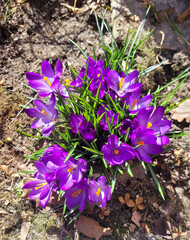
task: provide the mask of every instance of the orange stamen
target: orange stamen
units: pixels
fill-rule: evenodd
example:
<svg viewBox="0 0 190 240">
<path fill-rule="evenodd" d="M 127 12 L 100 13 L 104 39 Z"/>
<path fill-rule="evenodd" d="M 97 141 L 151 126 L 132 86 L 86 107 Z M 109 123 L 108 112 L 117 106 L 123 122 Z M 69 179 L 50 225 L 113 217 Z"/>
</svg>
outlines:
<svg viewBox="0 0 190 240">
<path fill-rule="evenodd" d="M 36 184 L 38 185 L 35 185 L 39 187 L 35 187 L 35 190 L 39 190 L 37 189 L 41 188 L 47 184 L 47 182 L 43 182 L 45 183 Z"/>
<path fill-rule="evenodd" d="M 96 193 L 97 196 L 99 196 L 101 192 L 101 189 L 99 187 Z"/>
<path fill-rule="evenodd" d="M 67 172 L 70 172 L 75 168 L 69 165 L 69 170 L 68 168 Z"/>
<path fill-rule="evenodd" d="M 65 83 L 66 85 L 70 85 L 70 83 L 71 83 L 69 79 L 65 79 Z"/>
<path fill-rule="evenodd" d="M 150 128 L 152 125 L 152 123 L 150 122 L 147 123 L 147 128 Z"/>
<path fill-rule="evenodd" d="M 120 90 L 122 87 L 124 82 L 124 78 L 122 77 L 120 80 L 120 85 L 119 83 Z"/>
<path fill-rule="evenodd" d="M 139 143 L 138 141 L 138 145 L 144 145 L 144 141 L 140 141 Z"/>
<path fill-rule="evenodd" d="M 51 86 L 51 82 L 49 81 L 47 77 L 44 77 L 44 81 L 50 86 Z"/>
<path fill-rule="evenodd" d="M 43 110 L 40 112 L 46 116 L 48 116 L 48 113 Z"/>
<path fill-rule="evenodd" d="M 78 197 L 78 196 L 82 191 L 82 189 L 79 189 L 73 193 L 72 196 L 74 197 Z"/>
<path fill-rule="evenodd" d="M 137 100 L 134 100 L 132 106 L 132 110 L 133 110 L 137 102 Z"/>
<path fill-rule="evenodd" d="M 119 150 L 115 149 L 117 150 L 114 150 L 115 155 L 116 154 L 119 154 Z"/>
</svg>

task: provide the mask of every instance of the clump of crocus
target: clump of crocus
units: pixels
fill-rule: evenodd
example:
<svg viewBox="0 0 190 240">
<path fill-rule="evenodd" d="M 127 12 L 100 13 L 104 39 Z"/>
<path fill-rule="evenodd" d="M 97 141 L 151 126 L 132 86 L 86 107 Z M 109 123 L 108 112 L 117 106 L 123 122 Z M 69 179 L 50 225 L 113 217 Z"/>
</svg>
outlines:
<svg viewBox="0 0 190 240">
<path fill-rule="evenodd" d="M 169 141 L 167 134 L 171 126 L 171 122 L 164 118 L 165 109 L 161 106 L 153 107 L 152 101 L 155 104 L 154 95 L 142 95 L 141 90 L 142 84 L 137 82 L 139 75 L 138 71 L 134 70 L 128 73 L 118 72 L 105 66 L 102 60 L 96 61 L 87 57 L 85 68 L 83 66 L 73 81 L 68 79 L 64 80 L 64 85 L 60 85 L 60 79 L 62 72 L 62 66 L 60 60 L 57 61 L 55 74 L 50 64 L 46 61 L 42 61 L 42 76 L 35 73 L 26 73 L 27 78 L 31 87 L 39 91 L 39 96 L 44 97 L 50 96 L 49 104 L 37 98 L 34 102 L 36 107 L 24 110 L 29 116 L 37 118 L 30 127 L 34 128 L 38 128 L 42 127 L 42 133 L 44 137 L 49 137 L 51 146 L 48 146 L 39 157 L 39 162 L 34 162 L 37 170 L 34 176 L 36 179 L 26 184 L 23 188 L 31 188 L 32 190 L 29 196 L 32 199 L 39 198 L 42 208 L 46 206 L 51 196 L 52 191 L 59 192 L 59 198 L 64 198 L 66 206 L 70 209 L 74 208 L 78 205 L 79 211 L 83 211 L 87 203 L 91 204 L 95 204 L 102 208 L 106 206 L 107 201 L 111 199 L 111 185 L 114 186 L 114 182 L 118 172 L 122 173 L 125 170 L 130 171 L 131 162 L 138 164 L 145 162 L 150 167 L 153 155 L 163 153 L 163 148 Z"/>
<path fill-rule="evenodd" d="M 56 101 L 55 96 L 56 95 L 52 94 L 48 105 L 41 100 L 35 100 L 34 103 L 36 106 L 36 108 L 34 108 L 26 109 L 25 111 L 29 117 L 36 117 L 37 119 L 32 123 L 31 128 L 38 128 L 43 127 L 42 132 L 45 137 L 48 137 L 51 133 L 53 131 L 54 125 L 53 120 L 57 118 L 58 114 L 58 113 L 57 109 L 54 108 L 55 106 Z"/>
</svg>

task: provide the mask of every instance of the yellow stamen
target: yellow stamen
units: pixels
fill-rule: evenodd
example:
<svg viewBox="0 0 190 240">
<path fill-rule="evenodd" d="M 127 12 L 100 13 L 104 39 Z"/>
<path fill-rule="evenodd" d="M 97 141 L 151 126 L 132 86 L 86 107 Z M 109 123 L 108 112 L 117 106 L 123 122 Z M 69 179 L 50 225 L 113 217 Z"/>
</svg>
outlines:
<svg viewBox="0 0 190 240">
<path fill-rule="evenodd" d="M 147 128 L 150 128 L 152 125 L 152 123 L 150 122 L 147 123 Z"/>
<path fill-rule="evenodd" d="M 66 171 L 70 172 L 75 168 L 69 165 L 69 169 Z"/>
<path fill-rule="evenodd" d="M 99 196 L 101 192 L 101 189 L 99 187 L 96 193 L 97 196 Z"/>
<path fill-rule="evenodd" d="M 36 184 L 38 185 L 35 185 L 39 187 L 35 187 L 35 190 L 39 190 L 37 189 L 41 188 L 47 184 L 47 182 L 43 182 L 45 183 Z"/>
<path fill-rule="evenodd" d="M 49 81 L 47 77 L 44 77 L 44 81 L 50 86 L 51 86 L 51 82 Z"/>
<path fill-rule="evenodd" d="M 116 154 L 119 154 L 119 150 L 115 149 L 117 150 L 114 150 L 115 155 Z"/>
<path fill-rule="evenodd" d="M 79 127 L 81 124 L 81 122 L 79 122 Z"/>
<path fill-rule="evenodd" d="M 140 145 L 144 145 L 144 141 L 141 141 L 136 144 Z"/>
<path fill-rule="evenodd" d="M 82 189 L 79 189 L 71 195 L 74 197 L 78 197 L 78 196 L 82 191 Z"/>
<path fill-rule="evenodd" d="M 65 83 L 66 85 L 70 85 L 71 81 L 69 79 L 65 79 Z"/>
<path fill-rule="evenodd" d="M 137 102 L 137 100 L 134 100 L 132 106 L 132 110 L 133 110 Z"/>
<path fill-rule="evenodd" d="M 100 77 L 101 75 L 102 74 L 97 74 L 97 77 Z"/>
<path fill-rule="evenodd" d="M 48 116 L 48 113 L 43 110 L 40 112 L 46 116 Z"/>
<path fill-rule="evenodd" d="M 120 80 L 120 85 L 119 86 L 121 90 L 122 87 L 124 82 L 124 78 L 122 77 Z"/>
</svg>

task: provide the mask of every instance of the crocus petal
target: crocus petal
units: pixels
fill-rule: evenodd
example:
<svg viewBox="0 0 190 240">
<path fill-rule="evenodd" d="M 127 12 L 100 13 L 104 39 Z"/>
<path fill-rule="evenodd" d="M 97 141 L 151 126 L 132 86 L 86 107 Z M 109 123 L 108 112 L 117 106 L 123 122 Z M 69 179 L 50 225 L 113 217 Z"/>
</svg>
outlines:
<svg viewBox="0 0 190 240">
<path fill-rule="evenodd" d="M 40 195 L 40 200 L 45 198 L 48 196 L 46 195 L 51 195 L 51 191 L 50 186 L 51 185 L 47 184 L 43 187 L 43 189 Z"/>
<path fill-rule="evenodd" d="M 35 166 L 38 172 L 39 172 L 43 175 L 48 171 L 45 165 L 39 162 L 35 162 Z"/>
<path fill-rule="evenodd" d="M 53 122 L 48 123 L 50 124 L 45 124 L 42 130 L 42 134 L 46 137 L 48 137 L 51 133 L 52 132 L 54 127 Z"/>
<path fill-rule="evenodd" d="M 159 120 L 161 121 L 154 123 L 156 124 L 152 126 L 151 129 L 153 129 L 156 135 L 157 134 L 163 134 L 167 132 L 171 127 L 171 121 L 167 120 Z"/>
<path fill-rule="evenodd" d="M 157 139 L 157 144 L 160 145 L 165 145 L 169 143 L 170 141 L 168 137 L 164 135 L 160 136 L 158 136 Z"/>
<path fill-rule="evenodd" d="M 143 126 L 146 127 L 147 125 L 148 120 L 150 115 L 150 113 L 147 113 L 149 112 L 145 110 L 147 109 L 142 109 L 138 112 L 137 117 L 137 119 L 139 126 Z"/>
<path fill-rule="evenodd" d="M 42 74 L 47 77 L 50 78 L 54 78 L 54 73 L 52 68 L 49 62 L 45 60 L 42 62 L 41 68 L 42 70 Z"/>
<path fill-rule="evenodd" d="M 48 109 L 54 110 L 52 109 L 54 108 L 56 101 L 55 94 L 52 94 L 49 102 Z"/>
<path fill-rule="evenodd" d="M 44 110 L 47 111 L 47 104 L 45 103 L 41 100 L 36 99 L 35 101 L 34 99 L 34 103 L 36 106 L 40 111 Z"/>
<path fill-rule="evenodd" d="M 140 147 L 136 149 L 135 149 L 138 155 L 139 160 L 142 161 L 142 160 L 150 163 L 152 162 L 152 159 L 151 158 L 145 150 Z"/>
<path fill-rule="evenodd" d="M 162 146 L 154 144 L 150 144 L 152 145 L 145 145 L 144 148 L 147 153 L 152 154 L 159 154 L 163 152 L 163 150 Z"/>
<path fill-rule="evenodd" d="M 31 81 L 31 82 L 35 80 L 41 80 L 44 78 L 42 76 L 36 73 L 30 72 L 26 72 L 26 76 L 27 80 Z"/>
<path fill-rule="evenodd" d="M 28 116 L 33 117 L 38 117 L 38 118 L 42 117 L 42 113 L 37 109 L 35 108 L 31 108 L 29 109 L 25 109 L 24 111 Z"/>
<path fill-rule="evenodd" d="M 60 79 L 62 72 L 63 68 L 62 67 L 61 61 L 59 59 L 57 60 L 56 69 L 55 76 L 58 76 Z"/>
<path fill-rule="evenodd" d="M 163 106 L 159 106 L 153 111 L 152 116 L 151 116 L 149 121 L 152 123 L 156 122 L 162 119 L 164 114 L 165 110 Z"/>
<path fill-rule="evenodd" d="M 141 90 L 142 84 L 140 83 L 135 83 L 131 85 L 127 88 L 127 92 L 134 92 L 139 90 L 140 88 Z"/>
<path fill-rule="evenodd" d="M 44 123 L 41 118 L 36 120 L 31 124 L 31 128 L 39 128 L 43 126 L 44 124 Z"/>
<path fill-rule="evenodd" d="M 117 146 L 119 141 L 118 137 L 115 135 L 110 135 L 108 139 L 108 144 L 113 146 Z"/>
<path fill-rule="evenodd" d="M 50 87 L 52 91 L 56 89 L 57 89 L 58 86 L 60 81 L 60 78 L 56 77 L 52 84 L 51 83 L 51 87 Z"/>
</svg>

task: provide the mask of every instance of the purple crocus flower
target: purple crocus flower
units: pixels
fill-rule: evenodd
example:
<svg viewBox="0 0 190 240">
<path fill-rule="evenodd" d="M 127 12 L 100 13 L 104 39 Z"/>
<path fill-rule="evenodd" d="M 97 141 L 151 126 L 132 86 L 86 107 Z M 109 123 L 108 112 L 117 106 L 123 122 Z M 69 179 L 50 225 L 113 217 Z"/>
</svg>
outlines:
<svg viewBox="0 0 190 240">
<path fill-rule="evenodd" d="M 45 137 L 48 137 L 51 133 L 53 129 L 54 125 L 53 123 L 53 119 L 56 119 L 58 115 L 58 111 L 55 109 L 54 109 L 56 101 L 55 96 L 53 93 L 50 99 L 49 104 L 49 105 L 40 100 L 35 100 L 34 103 L 35 104 L 37 108 L 33 108 L 27 109 L 25 111 L 28 116 L 33 117 L 37 117 L 38 119 L 33 122 L 31 126 L 31 128 L 36 128 L 43 127 L 42 132 Z"/>
<path fill-rule="evenodd" d="M 60 92 L 63 97 L 69 97 L 68 92 L 67 94 L 66 88 L 59 84 L 60 80 L 60 77 L 62 73 L 62 65 L 60 60 L 58 59 L 56 67 L 55 75 L 50 63 L 45 60 L 43 61 L 41 66 L 42 72 L 42 76 L 36 73 L 31 72 L 27 72 L 26 75 L 27 79 L 29 82 L 30 87 L 31 87 L 39 91 L 39 95 L 42 97 L 44 97 L 48 96 L 53 93 L 57 93 Z"/>
<path fill-rule="evenodd" d="M 111 124 L 112 122 L 112 126 L 115 126 L 117 122 L 118 116 L 120 119 L 120 114 L 118 113 L 114 113 L 114 112 L 110 110 L 106 110 L 109 109 L 105 104 L 105 109 L 104 107 L 100 105 L 100 106 L 97 112 L 97 116 L 99 117 L 104 113 L 105 113 L 100 122 L 100 125 L 103 130 L 108 130 L 107 118 L 108 120 L 110 123 Z"/>
<path fill-rule="evenodd" d="M 142 109 L 138 112 L 137 117 L 137 127 L 146 127 L 146 128 L 154 131 L 154 136 L 155 134 L 157 136 L 157 140 L 160 145 L 164 145 L 169 143 L 169 140 L 167 136 L 163 135 L 165 133 L 171 128 L 171 121 L 164 119 L 163 120 L 164 112 L 165 110 L 163 106 L 158 106 L 157 108 L 152 111 L 150 111 L 146 109 Z"/>
<path fill-rule="evenodd" d="M 78 116 L 73 113 L 71 113 L 70 116 L 70 124 L 72 132 L 76 133 L 80 132 L 84 129 L 86 125 L 86 121 L 84 117 L 81 115 Z"/>
<path fill-rule="evenodd" d="M 141 90 L 139 89 L 140 90 L 133 92 L 125 94 L 127 95 L 122 99 L 122 103 L 123 105 L 125 101 L 126 102 L 126 106 L 129 106 L 128 111 L 129 109 L 129 112 L 134 114 L 135 113 L 139 111 L 139 110 L 148 106 L 152 100 L 152 95 L 147 95 L 143 97 L 140 100 L 141 94 Z"/>
<path fill-rule="evenodd" d="M 96 96 L 97 92 L 100 85 L 101 84 L 99 95 L 99 99 L 102 99 L 104 97 L 107 90 L 107 88 L 104 81 L 101 79 L 93 79 L 90 85 L 89 89 L 93 94 L 96 98 Z"/>
<path fill-rule="evenodd" d="M 51 162 L 57 166 L 61 166 L 64 162 L 66 157 L 67 157 L 68 153 L 61 147 L 55 144 L 51 147 L 47 147 L 43 153 L 42 157 L 39 158 L 39 161 L 45 164 L 48 164 L 48 162 Z"/>
<path fill-rule="evenodd" d="M 159 154 L 164 151 L 163 150 L 162 146 L 158 145 L 157 141 L 157 137 L 153 135 L 154 131 L 145 127 L 138 127 L 133 133 L 131 137 L 131 141 L 134 146 L 139 146 L 135 149 L 136 157 L 141 161 L 152 162 L 151 157 L 148 155 L 151 154 Z"/>
<path fill-rule="evenodd" d="M 96 135 L 96 133 L 94 129 L 94 125 L 89 121 L 86 126 L 81 132 L 82 137 L 87 141 L 93 141 L 95 139 Z"/>
<path fill-rule="evenodd" d="M 66 190 L 65 195 L 64 193 L 63 197 L 66 198 L 66 206 L 70 209 L 74 208 L 78 203 L 79 207 L 79 211 L 82 211 L 84 208 L 86 204 L 87 200 L 87 196 L 88 186 L 87 180 L 88 179 L 84 178 L 78 183 L 75 183 L 70 189 Z"/>
<path fill-rule="evenodd" d="M 75 87 L 82 88 L 83 84 L 83 79 L 85 75 L 85 68 L 81 68 L 80 72 L 76 78 L 76 79 L 71 82 L 71 84 L 69 81 L 69 85 L 71 85 Z M 70 88 L 68 88 L 72 90 L 74 89 Z"/>
<path fill-rule="evenodd" d="M 34 176 L 34 177 L 38 179 L 39 180 L 36 180 L 29 182 L 23 186 L 23 189 L 32 189 L 32 190 L 29 195 L 30 200 L 31 199 L 35 199 L 38 198 L 40 199 L 40 203 L 43 208 L 46 207 L 47 203 L 48 203 L 51 196 L 51 192 L 53 191 L 57 191 L 58 185 L 57 187 L 56 176 L 56 166 L 53 167 L 53 164 L 51 169 L 48 168 L 43 164 L 39 162 L 35 162 L 35 165 L 37 169 L 37 171 Z"/>
<path fill-rule="evenodd" d="M 124 135 L 127 133 L 128 129 L 130 129 L 129 132 L 129 137 L 131 137 L 131 135 L 134 129 L 134 125 L 132 121 L 130 119 L 126 119 L 122 121 L 121 124 L 122 124 L 119 128 L 120 132 Z"/>
<path fill-rule="evenodd" d="M 106 179 L 104 176 L 100 176 L 97 181 L 93 180 L 90 180 L 89 182 L 88 197 L 90 204 L 92 204 L 96 203 L 101 204 L 98 206 L 102 208 L 106 206 L 106 202 L 111 199 L 111 190 L 110 186 L 106 185 Z"/>
<path fill-rule="evenodd" d="M 115 135 L 110 135 L 108 138 L 108 145 L 104 145 L 102 148 L 102 151 L 104 155 L 105 160 L 107 161 L 109 165 L 120 165 L 124 163 L 124 162 L 133 158 L 134 156 L 134 149 L 128 145 L 129 144 L 123 143 L 119 144 L 119 140 L 117 136 Z"/>
<path fill-rule="evenodd" d="M 116 92 L 117 95 L 121 98 L 125 96 L 127 92 L 132 92 L 136 91 L 140 89 L 142 85 L 141 83 L 135 83 L 138 77 L 138 71 L 134 71 L 130 73 L 126 76 L 123 72 L 119 73 L 118 73 L 114 70 L 110 70 L 108 73 L 107 86 Z"/>
<path fill-rule="evenodd" d="M 79 158 L 76 163 L 75 160 L 71 157 L 65 162 L 67 163 L 63 163 L 62 166 L 57 169 L 57 177 L 60 181 L 59 182 L 60 189 L 64 191 L 72 187 L 74 183 L 77 183 L 81 181 L 82 177 L 83 177 L 82 172 L 86 172 L 87 168 L 87 164 L 86 161 L 80 158 Z"/>
</svg>

